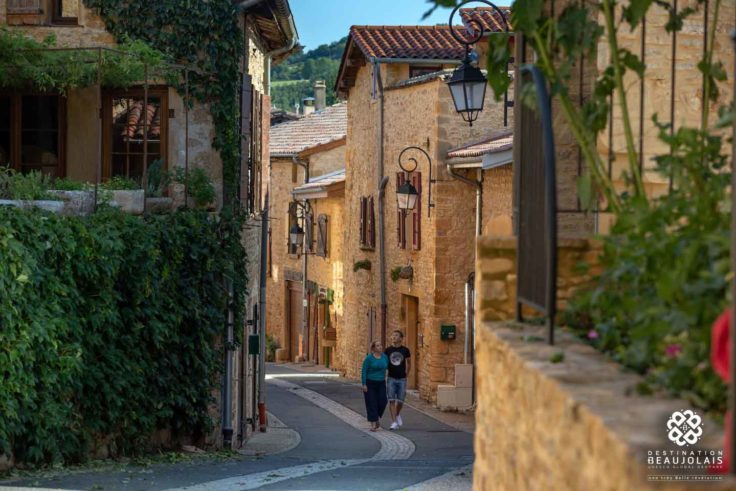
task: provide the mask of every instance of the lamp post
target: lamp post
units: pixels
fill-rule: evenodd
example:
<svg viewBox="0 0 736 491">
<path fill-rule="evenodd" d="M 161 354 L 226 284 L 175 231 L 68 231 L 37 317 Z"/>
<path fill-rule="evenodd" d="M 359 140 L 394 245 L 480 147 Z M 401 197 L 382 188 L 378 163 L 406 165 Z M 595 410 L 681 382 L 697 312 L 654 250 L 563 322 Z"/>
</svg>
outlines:
<svg viewBox="0 0 736 491">
<path fill-rule="evenodd" d="M 403 149 L 399 155 L 398 164 L 402 171 L 410 174 L 418 168 L 419 162 L 415 158 L 406 152 L 418 152 L 426 158 L 429 170 L 428 208 L 428 217 L 431 216 L 431 209 L 434 205 L 431 200 L 431 185 L 434 181 L 432 179 L 432 161 L 428 153 L 420 147 L 412 146 Z M 416 205 L 419 195 L 417 189 L 411 183 L 409 179 L 399 186 L 397 193 L 397 201 L 398 209 L 405 213 L 414 209 Z"/>
<path fill-rule="evenodd" d="M 311 240 L 311 234 L 306 234 L 304 229 L 298 223 L 299 217 L 303 220 L 305 228 L 308 226 L 307 219 L 312 216 L 313 212 L 312 207 L 307 199 L 302 202 L 298 201 L 293 202 L 297 208 L 301 213 L 301 217 L 297 216 L 297 222 L 289 230 L 289 239 L 290 245 L 298 249 L 301 247 L 301 253 L 303 257 L 303 286 L 302 297 L 303 313 L 301 334 L 302 338 L 301 344 L 303 353 L 306 361 L 308 354 L 308 348 L 307 344 L 309 308 L 307 282 L 308 275 L 307 264 L 307 256 L 312 253 L 308 252 L 307 243 L 307 239 Z"/>
<path fill-rule="evenodd" d="M 471 50 L 470 46 L 478 42 L 483 36 L 486 30 L 482 21 L 471 17 L 465 24 L 468 36 L 462 36 L 457 33 L 453 24 L 454 15 L 465 5 L 474 2 L 480 2 L 492 8 L 494 12 L 499 14 L 503 21 L 505 33 L 509 34 L 509 25 L 505 12 L 488 0 L 466 0 L 455 7 L 450 16 L 449 22 L 450 32 L 457 41 L 465 46 L 466 53 L 461 65 L 454 71 L 448 84 L 456 110 L 471 127 L 483 109 L 487 83 L 486 78 L 478 67 L 473 65 L 470 54 Z M 504 93 L 504 126 L 507 126 L 507 93 Z"/>
</svg>

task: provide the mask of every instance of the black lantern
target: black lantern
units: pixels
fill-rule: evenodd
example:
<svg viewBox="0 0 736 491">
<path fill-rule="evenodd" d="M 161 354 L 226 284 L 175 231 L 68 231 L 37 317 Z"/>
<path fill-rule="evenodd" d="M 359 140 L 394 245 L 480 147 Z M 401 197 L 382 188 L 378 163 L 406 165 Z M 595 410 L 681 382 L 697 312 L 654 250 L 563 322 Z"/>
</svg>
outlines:
<svg viewBox="0 0 736 491">
<path fill-rule="evenodd" d="M 397 191 L 397 201 L 399 210 L 408 211 L 415 209 L 418 194 L 416 188 L 408 181 L 406 181 L 400 185 Z"/>
<path fill-rule="evenodd" d="M 505 32 L 509 34 L 509 25 L 505 12 L 488 0 L 466 0 L 457 5 L 450 15 L 449 25 L 451 34 L 457 41 L 465 46 L 466 55 L 460 66 L 454 71 L 448 84 L 456 110 L 471 127 L 484 107 L 484 101 L 488 82 L 480 69 L 471 63 L 471 46 L 481 40 L 485 32 L 484 22 L 477 17 L 464 18 L 463 22 L 467 36 L 462 36 L 457 33 L 453 22 L 455 14 L 466 4 L 476 2 L 484 3 L 492 9 L 494 15 L 501 18 Z M 507 122 L 506 114 L 507 110 L 507 95 L 504 94 L 504 126 Z M 471 11 L 478 15 L 475 10 Z"/>
<path fill-rule="evenodd" d="M 303 244 L 304 235 L 305 235 L 304 231 L 299 225 L 295 223 L 290 229 L 289 234 L 290 242 L 292 246 L 297 247 Z"/>
<path fill-rule="evenodd" d="M 456 110 L 470 126 L 477 118 L 479 114 L 483 109 L 486 90 L 488 84 L 486 79 L 480 69 L 471 65 L 468 58 L 453 73 L 452 77 L 448 83 Z"/>
</svg>

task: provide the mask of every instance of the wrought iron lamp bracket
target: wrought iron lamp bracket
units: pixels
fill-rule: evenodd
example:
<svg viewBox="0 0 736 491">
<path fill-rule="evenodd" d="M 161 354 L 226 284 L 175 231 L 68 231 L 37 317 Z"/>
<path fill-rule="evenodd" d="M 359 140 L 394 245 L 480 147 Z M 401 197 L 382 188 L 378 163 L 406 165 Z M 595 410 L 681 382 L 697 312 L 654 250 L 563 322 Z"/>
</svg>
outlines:
<svg viewBox="0 0 736 491">
<path fill-rule="evenodd" d="M 419 151 L 425 158 L 429 169 L 428 184 L 428 208 L 427 206 L 428 217 L 431 217 L 431 209 L 435 207 L 431 197 L 432 184 L 433 184 L 437 181 L 432 178 L 432 159 L 426 151 L 420 147 L 416 146 L 410 146 L 403 149 L 400 153 L 398 159 L 398 164 L 401 170 L 410 175 L 417 170 L 419 166 L 419 162 L 415 157 L 405 155 L 411 151 Z"/>
</svg>

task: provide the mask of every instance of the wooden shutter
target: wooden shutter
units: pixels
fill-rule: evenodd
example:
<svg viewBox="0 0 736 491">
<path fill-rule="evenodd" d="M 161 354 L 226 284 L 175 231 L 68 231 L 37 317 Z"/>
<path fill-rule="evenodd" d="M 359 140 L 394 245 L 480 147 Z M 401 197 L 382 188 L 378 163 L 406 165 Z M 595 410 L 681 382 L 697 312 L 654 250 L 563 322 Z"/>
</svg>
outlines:
<svg viewBox="0 0 736 491">
<path fill-rule="evenodd" d="M 368 200 L 368 210 L 369 225 L 368 236 L 368 247 L 375 247 L 375 223 L 374 202 L 374 198 L 370 197 Z"/>
<path fill-rule="evenodd" d="M 305 247 L 305 252 L 311 253 L 314 252 L 313 247 L 313 225 L 314 227 L 312 214 L 308 214 L 304 219 Z"/>
<path fill-rule="evenodd" d="M 417 199 L 415 207 L 412 213 L 412 230 L 413 234 L 412 239 L 412 245 L 414 250 L 421 250 L 421 221 L 422 183 L 421 172 L 416 172 L 411 175 L 412 185 L 417 189 Z"/>
<path fill-rule="evenodd" d="M 7 14 L 35 14 L 42 13 L 42 0 L 8 0 L 7 5 Z"/>
<path fill-rule="evenodd" d="M 397 205 L 397 235 L 398 247 L 402 249 L 406 249 L 406 211 L 399 209 Z M 403 172 L 398 172 L 396 175 L 396 190 L 398 194 L 399 187 L 406 181 L 406 174 Z"/>
<path fill-rule="evenodd" d="M 367 238 L 367 202 L 366 198 L 361 197 L 360 200 L 360 245 L 365 245 Z"/>
<path fill-rule="evenodd" d="M 317 247 L 316 254 L 321 257 L 327 257 L 328 231 L 328 217 L 323 214 L 318 217 L 318 226 Z"/>
<path fill-rule="evenodd" d="M 239 198 L 242 204 L 246 207 L 247 211 L 253 211 L 252 206 L 252 197 L 249 192 L 251 173 L 251 154 L 250 154 L 252 142 L 252 96 L 253 88 L 251 76 L 248 74 L 243 74 L 241 84 L 241 94 L 240 107 L 241 111 L 240 118 L 240 133 L 241 153 L 240 176 L 239 182 L 240 186 L 239 193 Z"/>
</svg>

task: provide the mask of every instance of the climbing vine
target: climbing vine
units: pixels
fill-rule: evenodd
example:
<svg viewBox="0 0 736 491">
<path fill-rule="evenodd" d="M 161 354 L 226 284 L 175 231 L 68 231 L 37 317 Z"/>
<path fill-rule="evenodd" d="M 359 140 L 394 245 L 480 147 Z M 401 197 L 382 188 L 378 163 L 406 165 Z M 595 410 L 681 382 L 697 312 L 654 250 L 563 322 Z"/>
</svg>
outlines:
<svg viewBox="0 0 736 491">
<path fill-rule="evenodd" d="M 190 96 L 199 102 L 208 105 L 216 129 L 213 145 L 219 152 L 223 163 L 224 203 L 234 202 L 237 186 L 240 155 L 239 150 L 238 111 L 239 64 L 243 34 L 237 20 L 236 7 L 228 0 L 201 1 L 183 0 L 162 0 L 154 2 L 147 0 L 84 0 L 84 4 L 98 13 L 104 21 L 108 30 L 120 41 L 126 40 L 143 41 L 165 54 L 174 62 L 190 66 L 189 85 Z M 183 86 L 180 80 L 178 90 L 182 90 Z"/>
</svg>

